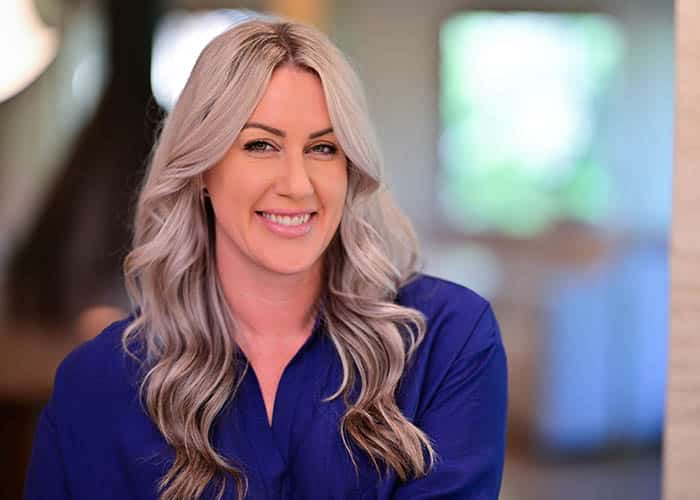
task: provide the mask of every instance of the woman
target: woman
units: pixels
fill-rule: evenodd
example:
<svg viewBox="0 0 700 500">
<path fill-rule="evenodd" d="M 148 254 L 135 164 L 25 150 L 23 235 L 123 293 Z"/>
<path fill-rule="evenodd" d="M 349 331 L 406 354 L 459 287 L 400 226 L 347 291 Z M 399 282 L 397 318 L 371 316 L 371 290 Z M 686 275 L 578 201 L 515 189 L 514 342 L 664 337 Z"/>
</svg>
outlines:
<svg viewBox="0 0 700 500">
<path fill-rule="evenodd" d="M 72 352 L 57 370 L 54 391 L 39 420 L 24 498 L 78 498 L 425 499 L 432 498 L 497 499 L 505 449 L 506 361 L 497 322 L 489 303 L 467 288 L 417 272 L 415 245 L 410 225 L 392 202 L 382 184 L 379 158 L 359 81 L 341 53 L 317 30 L 291 22 L 250 20 L 236 26 L 213 40 L 204 50 L 161 133 L 137 207 L 133 249 L 125 261 L 125 275 L 136 312 Z"/>
</svg>

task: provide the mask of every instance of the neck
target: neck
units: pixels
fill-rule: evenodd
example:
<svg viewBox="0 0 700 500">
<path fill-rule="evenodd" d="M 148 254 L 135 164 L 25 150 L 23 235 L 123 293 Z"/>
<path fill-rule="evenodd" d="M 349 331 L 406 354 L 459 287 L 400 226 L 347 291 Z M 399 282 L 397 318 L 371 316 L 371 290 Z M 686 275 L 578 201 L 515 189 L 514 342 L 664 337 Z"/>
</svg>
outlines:
<svg viewBox="0 0 700 500">
<path fill-rule="evenodd" d="M 255 341 L 272 342 L 309 335 L 315 319 L 322 287 L 322 259 L 304 272 L 293 274 L 280 274 L 244 261 L 242 257 L 217 246 L 216 260 L 219 277 L 225 297 L 235 321 L 237 342 L 243 346 Z"/>
</svg>

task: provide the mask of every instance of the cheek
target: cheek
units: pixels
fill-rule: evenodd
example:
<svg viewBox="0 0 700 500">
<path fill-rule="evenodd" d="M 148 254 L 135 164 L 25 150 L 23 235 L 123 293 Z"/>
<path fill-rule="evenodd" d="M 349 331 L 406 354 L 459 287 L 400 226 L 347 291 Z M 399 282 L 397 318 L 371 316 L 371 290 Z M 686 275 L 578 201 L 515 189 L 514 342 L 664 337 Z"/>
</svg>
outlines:
<svg viewBox="0 0 700 500">
<path fill-rule="evenodd" d="M 221 184 L 213 184 L 208 188 L 215 216 L 216 223 L 228 232 L 239 232 L 242 228 L 248 224 L 253 212 L 253 198 L 250 190 L 245 186 L 238 183 L 233 183 L 222 180 Z"/>
<path fill-rule="evenodd" d="M 238 216 L 245 216 L 246 213 L 252 212 L 254 203 L 266 189 L 266 180 L 259 175 L 255 175 L 255 170 L 244 168 L 232 168 L 216 176 L 212 176 L 211 183 L 209 190 L 212 197 L 216 199 L 218 205 L 239 212 Z"/>
<path fill-rule="evenodd" d="M 335 171 L 329 174 L 324 180 L 324 186 L 325 200 L 327 207 L 335 212 L 342 212 L 346 197 L 348 184 L 347 171 L 345 166 L 338 166 Z M 339 213 L 337 217 L 341 217 Z"/>
</svg>

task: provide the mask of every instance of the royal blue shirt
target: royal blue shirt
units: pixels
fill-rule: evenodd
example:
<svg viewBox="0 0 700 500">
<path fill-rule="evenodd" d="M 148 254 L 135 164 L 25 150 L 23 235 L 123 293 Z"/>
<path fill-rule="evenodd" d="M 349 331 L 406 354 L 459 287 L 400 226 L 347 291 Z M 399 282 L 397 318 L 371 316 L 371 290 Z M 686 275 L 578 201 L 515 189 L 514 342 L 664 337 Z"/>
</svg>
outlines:
<svg viewBox="0 0 700 500">
<path fill-rule="evenodd" d="M 249 481 L 248 499 L 382 499 L 446 499 L 497 500 L 504 462 L 507 399 L 506 358 L 496 318 L 489 303 L 468 288 L 424 274 L 400 289 L 396 302 L 422 311 L 427 318 L 427 332 L 396 393 L 397 403 L 405 416 L 429 435 L 439 458 L 431 473 L 421 478 L 401 482 L 393 472 L 380 477 L 367 456 L 355 448 L 359 472 L 357 476 L 339 434 L 339 420 L 345 409 L 342 396 L 324 404 L 321 400 L 338 389 L 342 374 L 340 361 L 319 315 L 310 337 L 286 366 L 278 386 L 271 427 L 268 422 L 261 392 L 253 369 L 248 369 L 235 396 L 217 418 L 210 437 L 215 449 L 244 471 Z M 122 353 L 121 336 L 130 318 L 109 325 L 100 335 L 76 348 L 58 367 L 53 392 L 39 419 L 25 485 L 25 499 L 156 499 L 158 482 L 172 463 L 174 453 L 139 403 L 136 363 Z M 235 483 L 228 478 L 225 499 L 236 499 Z"/>
</svg>

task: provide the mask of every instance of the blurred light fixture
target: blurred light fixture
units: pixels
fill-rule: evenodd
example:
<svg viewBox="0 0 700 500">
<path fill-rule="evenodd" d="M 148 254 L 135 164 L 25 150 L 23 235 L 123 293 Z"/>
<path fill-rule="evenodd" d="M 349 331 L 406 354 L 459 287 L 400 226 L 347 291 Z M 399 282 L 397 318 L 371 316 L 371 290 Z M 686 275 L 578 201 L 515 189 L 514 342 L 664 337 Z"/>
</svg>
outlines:
<svg viewBox="0 0 700 500">
<path fill-rule="evenodd" d="M 34 0 L 5 0 L 0 5 L 0 63 L 2 67 L 0 74 L 0 102 L 7 100 L 21 91 L 32 83 L 43 72 L 56 56 L 58 44 L 58 36 L 55 29 L 45 25 L 36 10 Z"/>
<path fill-rule="evenodd" d="M 225 9 L 226 10 L 204 11 L 193 13 L 181 10 L 174 10 L 164 16 L 157 28 L 153 48 L 152 59 L 151 82 L 154 95 L 159 104 L 167 110 L 172 108 L 185 85 L 198 56 L 203 49 L 211 40 L 234 24 L 252 17 L 264 17 L 263 15 L 249 10 Z"/>
</svg>

